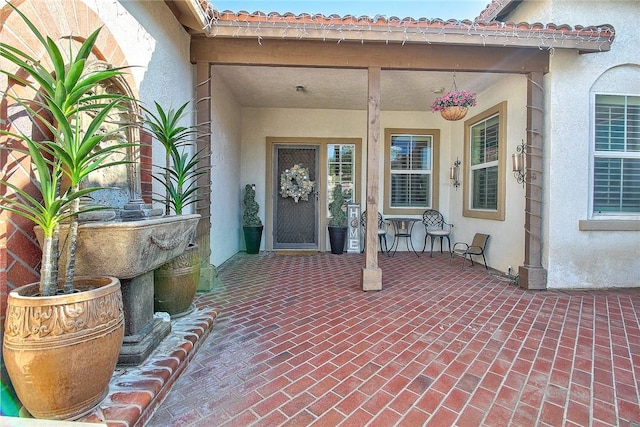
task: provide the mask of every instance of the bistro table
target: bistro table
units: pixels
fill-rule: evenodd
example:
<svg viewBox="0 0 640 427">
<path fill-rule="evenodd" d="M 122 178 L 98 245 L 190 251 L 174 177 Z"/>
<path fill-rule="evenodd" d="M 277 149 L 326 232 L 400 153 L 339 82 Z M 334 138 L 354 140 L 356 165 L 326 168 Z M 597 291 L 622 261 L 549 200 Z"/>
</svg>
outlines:
<svg viewBox="0 0 640 427">
<path fill-rule="evenodd" d="M 401 239 L 404 237 L 407 250 L 411 249 L 419 258 L 419 254 L 416 251 L 412 242 L 411 235 L 414 224 L 420 220 L 419 218 L 401 217 L 394 218 L 387 218 L 393 225 L 395 234 L 393 243 L 389 251 L 389 253 L 393 252 L 391 256 L 394 256 L 398 248 Z"/>
</svg>

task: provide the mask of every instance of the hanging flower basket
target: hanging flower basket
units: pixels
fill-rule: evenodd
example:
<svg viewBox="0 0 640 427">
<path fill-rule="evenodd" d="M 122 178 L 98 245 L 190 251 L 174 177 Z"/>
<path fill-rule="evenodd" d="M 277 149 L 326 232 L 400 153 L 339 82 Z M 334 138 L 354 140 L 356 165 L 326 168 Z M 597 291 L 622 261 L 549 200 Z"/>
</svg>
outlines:
<svg viewBox="0 0 640 427">
<path fill-rule="evenodd" d="M 465 90 L 459 91 L 455 90 L 446 93 L 435 101 L 431 106 L 431 110 L 434 112 L 440 112 L 442 117 L 447 120 L 454 121 L 464 118 L 468 110 L 468 108 L 476 105 L 476 94 L 470 92 Z"/>
<path fill-rule="evenodd" d="M 468 107 L 456 106 L 452 106 L 444 109 L 440 111 L 442 117 L 446 120 L 451 121 L 455 121 L 460 120 L 465 117 L 468 111 Z"/>
<path fill-rule="evenodd" d="M 291 169 L 287 169 L 281 174 L 280 195 L 284 198 L 290 197 L 294 199 L 297 204 L 300 199 L 308 202 L 308 197 L 314 188 L 314 182 L 309 180 L 309 176 L 308 169 L 296 164 Z"/>
</svg>

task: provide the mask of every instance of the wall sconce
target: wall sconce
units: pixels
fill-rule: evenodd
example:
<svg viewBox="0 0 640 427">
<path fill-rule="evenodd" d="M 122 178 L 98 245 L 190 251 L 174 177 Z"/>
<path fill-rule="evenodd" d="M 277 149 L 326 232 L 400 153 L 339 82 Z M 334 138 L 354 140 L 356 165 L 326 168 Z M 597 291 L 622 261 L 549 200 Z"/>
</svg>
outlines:
<svg viewBox="0 0 640 427">
<path fill-rule="evenodd" d="M 519 184 L 523 184 L 523 188 L 524 187 L 526 176 L 526 146 L 523 140 L 522 143 L 516 147 L 516 152 L 512 156 L 512 168 L 514 176 Z"/>
<path fill-rule="evenodd" d="M 454 161 L 454 166 L 450 167 L 450 179 L 452 184 L 456 189 L 460 186 L 459 177 L 459 167 L 461 163 L 458 158 L 457 158 L 455 162 Z"/>
</svg>

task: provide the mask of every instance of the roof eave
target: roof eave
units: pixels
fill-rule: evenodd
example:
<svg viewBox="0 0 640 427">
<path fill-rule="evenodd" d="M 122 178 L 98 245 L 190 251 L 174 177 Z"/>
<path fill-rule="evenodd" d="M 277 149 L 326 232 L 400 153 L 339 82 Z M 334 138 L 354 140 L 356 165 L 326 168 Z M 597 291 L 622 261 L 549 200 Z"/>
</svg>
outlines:
<svg viewBox="0 0 640 427">
<path fill-rule="evenodd" d="M 495 20 L 500 21 L 504 21 L 509 14 L 519 6 L 522 2 L 522 0 L 494 0 L 488 4 L 478 17 L 479 20 L 493 21 Z"/>
<path fill-rule="evenodd" d="M 393 27 L 388 26 L 372 27 L 345 26 L 339 29 L 310 25 L 296 25 L 272 23 L 260 25 L 260 23 L 217 20 L 207 35 L 213 37 L 254 38 L 260 43 L 263 39 L 303 39 L 342 42 L 349 41 L 361 42 L 406 43 L 417 43 L 478 46 L 538 48 L 543 50 L 560 49 L 574 49 L 582 53 L 606 52 L 610 50 L 614 37 L 614 32 L 611 26 L 571 28 L 567 26 L 552 28 L 526 24 L 510 25 L 499 23 L 462 25 L 458 28 L 448 28 L 445 23 L 440 27 L 435 26 Z"/>
<path fill-rule="evenodd" d="M 211 28 L 211 23 L 214 18 L 214 11 L 208 0 L 164 0 L 169 7 L 178 21 L 185 27 L 189 29 L 191 33 L 204 34 L 208 34 Z"/>
</svg>

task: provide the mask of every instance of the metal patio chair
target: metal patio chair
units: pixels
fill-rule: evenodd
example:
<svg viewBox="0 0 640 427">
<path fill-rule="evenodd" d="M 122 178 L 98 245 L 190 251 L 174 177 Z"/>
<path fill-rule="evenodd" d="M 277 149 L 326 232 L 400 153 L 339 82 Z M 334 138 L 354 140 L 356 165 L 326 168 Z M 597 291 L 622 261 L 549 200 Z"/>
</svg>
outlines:
<svg viewBox="0 0 640 427">
<path fill-rule="evenodd" d="M 435 239 L 440 238 L 441 253 L 443 253 L 443 239 L 446 238 L 448 243 L 449 252 L 451 252 L 450 236 L 454 225 L 446 222 L 443 216 L 439 211 L 433 209 L 424 211 L 422 222 L 425 227 L 425 237 L 422 252 L 423 254 L 427 245 L 427 239 L 431 238 L 431 247 L 430 256 L 431 258 Z"/>
<path fill-rule="evenodd" d="M 388 254 L 388 248 L 386 239 L 388 228 L 388 224 L 380 212 L 378 212 L 378 231 L 377 231 L 379 242 L 381 252 L 384 245 L 384 252 Z M 366 210 L 361 215 L 361 225 L 363 229 L 363 238 L 365 243 L 362 248 L 361 252 L 363 252 L 366 244 Z"/>
<path fill-rule="evenodd" d="M 476 233 L 471 244 L 470 245 L 464 242 L 457 242 L 454 244 L 453 249 L 450 254 L 450 265 L 453 258 L 456 253 L 462 256 L 463 259 L 462 270 L 464 270 L 467 256 L 468 255 L 473 267 L 474 263 L 472 256 L 482 256 L 485 268 L 488 270 L 485 255 L 486 244 L 490 236 L 489 234 Z"/>
</svg>

